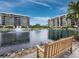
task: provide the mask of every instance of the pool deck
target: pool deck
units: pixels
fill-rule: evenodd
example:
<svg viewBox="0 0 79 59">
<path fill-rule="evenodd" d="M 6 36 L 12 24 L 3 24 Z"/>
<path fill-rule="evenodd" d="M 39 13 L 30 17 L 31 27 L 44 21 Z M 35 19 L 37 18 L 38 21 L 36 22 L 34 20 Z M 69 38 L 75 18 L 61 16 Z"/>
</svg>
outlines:
<svg viewBox="0 0 79 59">
<path fill-rule="evenodd" d="M 69 52 L 65 53 L 61 56 L 58 58 L 79 58 L 79 42 L 73 42 L 72 48 L 73 50 L 71 51 L 73 51 L 71 55 Z M 37 55 L 36 50 L 35 52 L 21 57 L 22 58 L 37 58 Z"/>
</svg>

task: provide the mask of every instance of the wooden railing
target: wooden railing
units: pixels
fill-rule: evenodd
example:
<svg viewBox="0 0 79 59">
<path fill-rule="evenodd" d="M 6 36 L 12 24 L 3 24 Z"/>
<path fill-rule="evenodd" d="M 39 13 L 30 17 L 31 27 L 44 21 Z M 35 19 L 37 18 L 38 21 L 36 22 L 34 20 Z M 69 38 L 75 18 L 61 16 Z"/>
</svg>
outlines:
<svg viewBox="0 0 79 59">
<path fill-rule="evenodd" d="M 62 55 L 64 53 L 68 51 L 70 51 L 71 54 L 72 52 L 72 43 L 73 35 L 72 37 L 64 38 L 57 41 L 53 43 L 45 44 L 43 48 L 41 48 L 38 44 L 37 47 L 37 57 L 39 58 L 43 57 L 41 58 L 47 58 L 58 57 Z"/>
</svg>

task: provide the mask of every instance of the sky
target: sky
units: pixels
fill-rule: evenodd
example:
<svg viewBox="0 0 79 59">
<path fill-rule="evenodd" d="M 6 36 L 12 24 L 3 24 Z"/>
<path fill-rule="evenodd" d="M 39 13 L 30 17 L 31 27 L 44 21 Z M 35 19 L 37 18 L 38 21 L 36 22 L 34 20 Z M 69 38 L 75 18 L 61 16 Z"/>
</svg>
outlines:
<svg viewBox="0 0 79 59">
<path fill-rule="evenodd" d="M 65 14 L 66 14 L 67 9 L 68 7 L 68 3 L 69 5 L 70 0 L 0 0 L 0 12 L 14 13 L 26 15 L 30 17 L 30 24 L 32 25 L 36 24 L 47 25 L 48 21 L 47 23 L 48 19 L 49 19 L 53 17 L 58 16 Z"/>
</svg>

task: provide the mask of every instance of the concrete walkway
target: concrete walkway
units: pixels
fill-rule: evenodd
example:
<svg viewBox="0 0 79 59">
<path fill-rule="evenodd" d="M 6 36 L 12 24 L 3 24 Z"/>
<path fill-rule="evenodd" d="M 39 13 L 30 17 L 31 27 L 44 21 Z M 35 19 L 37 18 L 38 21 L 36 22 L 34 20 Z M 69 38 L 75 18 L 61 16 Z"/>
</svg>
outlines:
<svg viewBox="0 0 79 59">
<path fill-rule="evenodd" d="M 73 53 L 68 57 L 71 58 L 79 58 L 79 42 L 76 42 L 73 47 Z"/>
<path fill-rule="evenodd" d="M 79 58 L 79 42 L 73 42 L 73 46 L 72 50 L 73 48 L 73 53 L 71 54 L 68 52 L 61 56 L 60 58 Z M 21 57 L 24 58 L 37 58 L 37 53 L 35 52 L 33 53 L 32 53 L 28 55 Z"/>
</svg>

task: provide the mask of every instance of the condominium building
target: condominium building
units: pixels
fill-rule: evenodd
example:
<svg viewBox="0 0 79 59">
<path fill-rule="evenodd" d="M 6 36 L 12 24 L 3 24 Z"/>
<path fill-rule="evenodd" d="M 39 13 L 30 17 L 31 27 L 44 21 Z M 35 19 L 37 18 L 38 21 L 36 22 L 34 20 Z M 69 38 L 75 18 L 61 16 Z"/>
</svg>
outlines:
<svg viewBox="0 0 79 59">
<path fill-rule="evenodd" d="M 66 19 L 66 15 L 62 15 L 64 16 L 61 16 L 49 19 L 48 22 L 48 26 L 51 27 L 65 27 L 73 25 L 71 24 L 76 24 L 69 19 Z"/>
<path fill-rule="evenodd" d="M 18 26 L 22 26 L 26 27 L 29 26 L 29 17 L 24 15 L 16 14 L 4 13 L 0 13 L 0 25 L 7 26 L 16 26 L 14 27 Z"/>
</svg>

